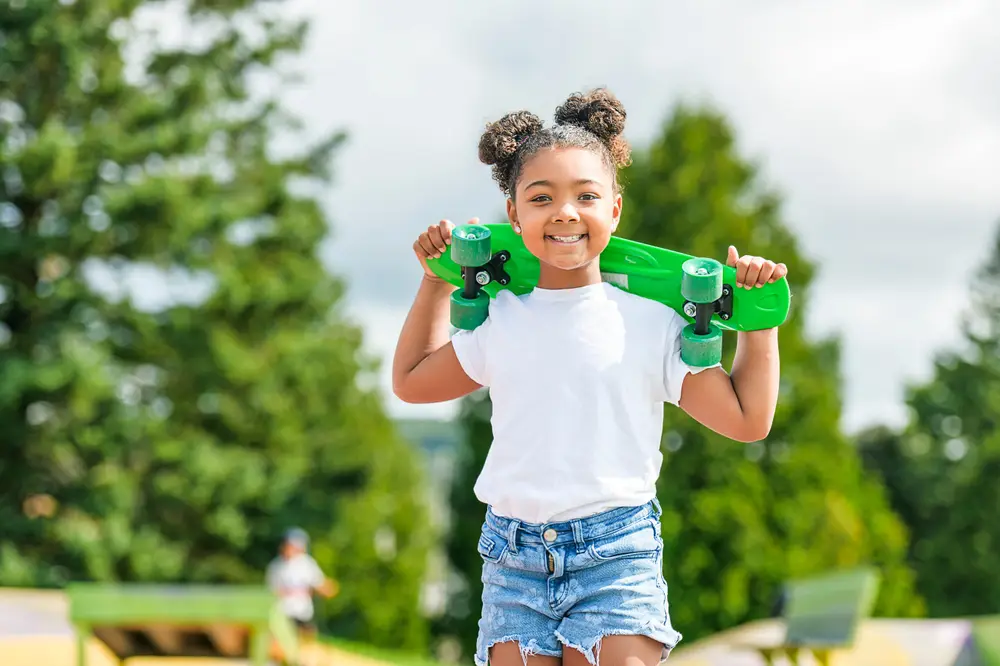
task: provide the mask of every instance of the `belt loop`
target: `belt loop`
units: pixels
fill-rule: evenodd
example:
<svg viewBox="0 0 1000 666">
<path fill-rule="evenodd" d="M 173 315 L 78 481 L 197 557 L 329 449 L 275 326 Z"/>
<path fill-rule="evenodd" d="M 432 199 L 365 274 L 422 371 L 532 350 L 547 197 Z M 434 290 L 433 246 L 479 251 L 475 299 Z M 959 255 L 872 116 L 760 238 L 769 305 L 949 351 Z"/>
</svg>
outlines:
<svg viewBox="0 0 1000 666">
<path fill-rule="evenodd" d="M 516 543 L 517 537 L 517 531 L 520 526 L 520 522 L 516 520 L 511 520 L 508 525 L 507 536 L 508 544 L 510 549 L 513 554 L 517 554 L 517 547 Z"/>
<path fill-rule="evenodd" d="M 662 515 L 662 508 L 656 496 L 655 495 L 651 502 L 654 509 L 654 516 L 659 519 Z"/>
<path fill-rule="evenodd" d="M 579 554 L 585 553 L 586 549 L 581 522 L 580 520 L 571 520 L 571 525 L 577 552 Z"/>
</svg>

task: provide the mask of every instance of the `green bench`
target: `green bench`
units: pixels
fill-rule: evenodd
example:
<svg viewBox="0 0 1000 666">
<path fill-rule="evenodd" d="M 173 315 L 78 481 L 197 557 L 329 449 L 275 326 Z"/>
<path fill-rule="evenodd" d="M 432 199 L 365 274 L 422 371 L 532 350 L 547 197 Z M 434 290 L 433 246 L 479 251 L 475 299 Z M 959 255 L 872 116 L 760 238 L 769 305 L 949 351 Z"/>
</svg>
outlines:
<svg viewBox="0 0 1000 666">
<path fill-rule="evenodd" d="M 121 585 L 79 583 L 68 586 L 69 616 L 77 631 L 77 666 L 86 666 L 86 643 L 92 635 L 105 644 L 121 664 L 131 657 L 205 657 L 245 659 L 255 666 L 266 666 L 272 639 L 277 640 L 289 662 L 297 659 L 297 636 L 293 626 L 280 612 L 273 593 L 261 586 Z"/>
<path fill-rule="evenodd" d="M 820 665 L 828 666 L 833 651 L 849 648 L 853 645 L 859 623 L 871 613 L 880 583 L 880 575 L 875 568 L 862 567 L 839 571 L 811 578 L 789 581 L 784 588 L 785 597 L 782 614 L 786 627 L 785 639 L 777 645 L 753 647 L 769 665 L 774 665 L 776 657 L 783 656 L 796 665 L 800 653 L 809 651 Z"/>
</svg>

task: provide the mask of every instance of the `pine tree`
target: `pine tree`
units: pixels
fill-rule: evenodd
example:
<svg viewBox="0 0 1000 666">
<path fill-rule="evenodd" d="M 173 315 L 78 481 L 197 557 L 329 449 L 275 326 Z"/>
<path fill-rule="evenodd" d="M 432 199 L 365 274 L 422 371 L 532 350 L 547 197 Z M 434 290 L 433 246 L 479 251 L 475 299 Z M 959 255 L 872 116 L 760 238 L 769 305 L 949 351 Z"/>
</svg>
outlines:
<svg viewBox="0 0 1000 666">
<path fill-rule="evenodd" d="M 275 156 L 274 141 L 298 129 L 280 105 L 280 87 L 253 84 L 285 77 L 283 65 L 303 44 L 307 26 L 284 18 L 283 3 L 243 0 L 182 3 L 190 43 L 168 47 L 137 29 L 137 14 L 158 10 L 159 3 L 134 0 L 0 0 L 0 466 L 0 584 L 58 586 L 69 580 L 258 582 L 284 528 L 299 524 L 312 534 L 319 563 L 343 582 L 343 594 L 320 611 L 339 632 L 386 645 L 424 646 L 426 626 L 417 609 L 428 543 L 422 482 L 413 453 L 395 432 L 375 393 L 361 387 L 375 365 L 360 354 L 361 333 L 342 313 L 343 282 L 323 271 L 315 251 L 329 229 L 313 192 L 330 182 L 332 158 L 344 135 L 335 134 L 283 157 Z M 144 294 L 165 287 L 181 297 L 150 305 Z"/>
</svg>

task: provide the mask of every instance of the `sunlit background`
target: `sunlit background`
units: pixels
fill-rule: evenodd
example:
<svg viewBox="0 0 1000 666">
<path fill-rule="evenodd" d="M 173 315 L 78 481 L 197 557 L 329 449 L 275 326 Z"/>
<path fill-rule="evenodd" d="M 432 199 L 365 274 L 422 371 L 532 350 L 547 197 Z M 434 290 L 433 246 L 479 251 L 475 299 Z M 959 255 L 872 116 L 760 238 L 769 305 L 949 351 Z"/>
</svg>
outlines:
<svg viewBox="0 0 1000 666">
<path fill-rule="evenodd" d="M 71 636 L 64 598 L 26 593 L 79 581 L 258 584 L 285 528 L 301 524 L 312 533 L 316 559 L 344 588 L 336 599 L 316 602 L 321 631 L 340 658 L 399 664 L 472 663 L 467 647 L 478 610 L 475 535 L 483 510 L 470 491 L 489 438 L 485 396 L 439 405 L 406 405 L 389 388 L 392 352 L 421 274 L 410 244 L 430 223 L 502 220 L 505 201 L 475 151 L 484 124 L 518 108 L 545 118 L 572 92 L 606 85 L 623 101 L 638 170 L 666 133 L 687 131 L 677 107 L 718 120 L 734 137 L 726 155 L 757 167 L 759 185 L 781 196 L 778 219 L 816 270 L 789 335 L 809 346 L 834 338 L 840 354 L 791 352 L 786 370 L 794 400 L 772 440 L 739 450 L 675 415 L 667 417 L 661 499 L 667 506 L 668 571 L 676 625 L 693 642 L 768 616 L 781 581 L 861 564 L 880 567 L 883 579 L 875 616 L 937 619 L 943 665 L 972 634 L 948 619 L 1000 612 L 1000 435 L 1000 343 L 1000 267 L 990 279 L 976 277 L 1000 248 L 1000 5 L 986 0 L 880 0 L 818 4 L 765 0 L 757 2 L 364 2 L 353 0 L 190 2 L 0 0 L 0 451 L 0 664 L 43 663 L 28 636 Z M 255 248 L 260 236 L 239 217 L 255 210 L 218 213 L 224 228 L 203 223 L 203 210 L 223 210 L 239 197 L 188 192 L 170 206 L 173 222 L 149 224 L 138 207 L 113 208 L 133 186 L 138 192 L 165 157 L 148 149 L 131 172 L 115 156 L 138 150 L 138 137 L 116 135 L 93 183 L 84 152 L 63 170 L 23 158 L 37 143 L 53 154 L 76 139 L 30 126 L 35 90 L 54 90 L 64 123 L 94 123 L 101 86 L 62 84 L 104 57 L 92 35 L 105 33 L 128 42 L 127 77 L 140 86 L 143 57 L 160 48 L 198 49 L 222 26 L 253 22 L 237 16 L 194 30 L 188 12 L 192 6 L 245 7 L 309 26 L 301 52 L 282 59 L 281 69 L 301 75 L 278 95 L 302 124 L 300 133 L 276 128 L 266 139 L 275 156 L 292 155 L 338 131 L 345 137 L 329 156 L 330 183 L 293 183 L 293 191 L 317 196 L 329 228 L 311 248 L 346 290 L 330 317 L 333 332 L 275 342 L 267 329 L 305 330 L 323 316 L 282 319 L 280 285 L 308 275 L 288 258 L 301 250 L 206 260 L 213 247 Z M 984 279 L 993 300 L 981 354 L 934 369 L 936 355 L 967 348 L 962 327 L 974 285 Z M 80 320 L 88 332 L 107 325 L 113 345 L 67 342 L 76 325 L 46 304 L 49 293 L 71 306 L 90 299 L 58 286 L 74 280 L 116 306 L 93 305 Z M 725 250 L 720 230 L 663 218 L 661 238 L 683 252 L 701 242 Z M 117 251 L 66 230 L 86 227 L 84 235 L 127 229 L 150 243 Z M 869 629 L 866 645 L 904 644 L 935 632 L 929 624 L 876 639 Z M 279 90 L 272 70 L 260 66 L 251 79 L 251 97 L 261 100 Z M 378 366 L 356 366 L 344 320 L 360 325 L 360 346 Z M 50 63 L 41 35 L 58 23 L 66 49 Z M 164 113 L 160 137 L 196 130 Z M 240 181 L 240 195 L 274 179 L 270 172 Z M 53 178 L 54 191 L 25 177 L 33 167 Z M 17 328 L 25 312 L 52 329 Z M 205 314 L 221 282 L 227 305 Z M 75 653 L 49 642 L 55 665 Z M 54 21 L 59 12 L 80 12 L 92 21 Z M 244 318 L 235 311 L 256 299 L 268 303 Z M 156 36 L 139 36 L 120 15 L 137 5 L 131 25 Z M 700 469 L 721 470 L 711 483 L 693 480 Z M 897 661 L 836 663 L 919 663 L 901 647 Z M 219 148 L 194 138 L 195 154 Z M 103 373 L 123 383 L 105 391 Z M 306 222 L 283 233 L 313 233 Z M 240 170 L 213 173 L 223 183 Z M 65 373 L 46 370 L 65 359 Z"/>
</svg>

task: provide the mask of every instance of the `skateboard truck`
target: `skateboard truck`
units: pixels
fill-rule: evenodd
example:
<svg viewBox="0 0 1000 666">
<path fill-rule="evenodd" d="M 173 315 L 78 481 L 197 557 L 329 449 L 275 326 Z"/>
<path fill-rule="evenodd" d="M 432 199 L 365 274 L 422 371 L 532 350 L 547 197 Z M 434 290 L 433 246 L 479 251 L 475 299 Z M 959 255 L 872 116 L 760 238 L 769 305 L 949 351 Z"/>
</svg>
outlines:
<svg viewBox="0 0 1000 666">
<path fill-rule="evenodd" d="M 477 286 L 482 287 L 495 281 L 505 286 L 510 282 L 510 277 L 503 268 L 504 264 L 510 259 L 510 252 L 503 250 L 493 255 L 485 265 L 476 267 L 462 267 L 461 273 L 465 284 L 463 296 L 468 299 L 474 298 L 478 292 Z"/>
<path fill-rule="evenodd" d="M 718 314 L 721 319 L 727 321 L 732 317 L 733 297 L 733 288 L 726 283 L 722 287 L 722 296 L 710 303 L 697 303 L 690 301 L 685 302 L 683 308 L 685 314 L 695 319 L 694 328 L 695 334 L 704 335 L 709 332 L 710 321 L 713 314 Z"/>
</svg>

